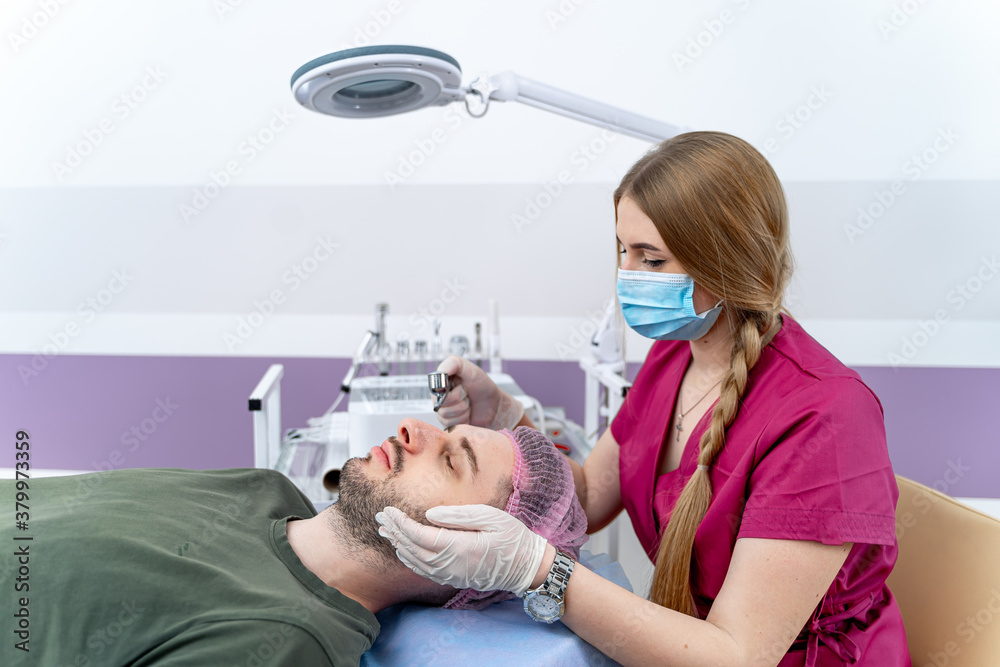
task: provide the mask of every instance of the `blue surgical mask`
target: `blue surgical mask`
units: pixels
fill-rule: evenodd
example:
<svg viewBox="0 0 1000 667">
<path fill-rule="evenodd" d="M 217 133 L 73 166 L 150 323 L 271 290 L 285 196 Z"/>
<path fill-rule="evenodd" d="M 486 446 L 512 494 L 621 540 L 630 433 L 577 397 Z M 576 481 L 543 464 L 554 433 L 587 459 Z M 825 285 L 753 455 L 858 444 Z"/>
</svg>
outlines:
<svg viewBox="0 0 1000 667">
<path fill-rule="evenodd" d="M 693 305 L 694 280 L 686 274 L 670 274 L 645 271 L 630 271 L 618 269 L 617 291 L 626 323 L 640 335 L 657 340 L 695 340 L 705 335 L 712 327 L 722 311 L 721 300 L 715 307 L 701 314 L 696 314 Z"/>
</svg>

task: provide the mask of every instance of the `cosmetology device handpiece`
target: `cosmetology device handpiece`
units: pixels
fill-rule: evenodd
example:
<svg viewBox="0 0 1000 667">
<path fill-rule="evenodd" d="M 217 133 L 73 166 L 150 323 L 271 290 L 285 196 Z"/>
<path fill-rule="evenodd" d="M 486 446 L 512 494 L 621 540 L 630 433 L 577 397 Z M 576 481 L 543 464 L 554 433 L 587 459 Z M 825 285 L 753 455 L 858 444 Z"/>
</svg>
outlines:
<svg viewBox="0 0 1000 667">
<path fill-rule="evenodd" d="M 433 409 L 436 413 L 442 405 L 450 388 L 449 377 L 447 373 L 439 372 L 433 372 L 428 374 L 428 384 L 430 392 L 436 397 L 435 404 Z"/>
</svg>

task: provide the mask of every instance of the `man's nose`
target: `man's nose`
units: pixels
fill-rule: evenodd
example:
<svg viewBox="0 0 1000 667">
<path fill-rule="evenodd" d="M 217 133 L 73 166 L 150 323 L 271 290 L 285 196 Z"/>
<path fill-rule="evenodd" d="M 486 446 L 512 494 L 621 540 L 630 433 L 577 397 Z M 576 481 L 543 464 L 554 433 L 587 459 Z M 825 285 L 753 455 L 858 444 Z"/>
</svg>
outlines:
<svg viewBox="0 0 1000 667">
<path fill-rule="evenodd" d="M 432 444 L 445 436 L 443 431 L 417 419 L 405 418 L 399 422 L 397 430 L 397 439 L 406 451 L 411 454 L 418 454 Z"/>
</svg>

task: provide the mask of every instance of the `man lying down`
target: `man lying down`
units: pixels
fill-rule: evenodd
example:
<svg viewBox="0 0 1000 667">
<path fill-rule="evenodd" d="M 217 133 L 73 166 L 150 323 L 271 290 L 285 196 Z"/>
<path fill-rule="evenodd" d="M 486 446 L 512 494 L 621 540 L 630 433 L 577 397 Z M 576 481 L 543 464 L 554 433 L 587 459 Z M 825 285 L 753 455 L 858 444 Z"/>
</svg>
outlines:
<svg viewBox="0 0 1000 667">
<path fill-rule="evenodd" d="M 486 504 L 505 509 L 556 546 L 576 556 L 586 537 L 586 517 L 577 499 L 570 469 L 564 458 L 542 434 L 529 428 L 498 432 L 462 425 L 445 432 L 417 420 L 402 420 L 396 434 L 363 458 L 352 459 L 343 466 L 339 501 L 317 515 L 310 501 L 284 476 L 273 471 L 253 469 L 194 471 L 175 469 L 134 469 L 30 480 L 30 541 L 12 541 L 9 527 L 1 529 L 5 551 L 21 547 L 30 571 L 15 596 L 29 598 L 22 649 L 14 647 L 19 620 L 15 618 L 14 636 L 5 628 L 2 665 L 112 666 L 187 665 L 262 667 L 268 665 L 356 665 L 380 632 L 374 613 L 398 602 L 412 601 L 455 608 L 477 608 L 511 597 L 510 593 L 460 590 L 419 577 L 400 562 L 388 541 L 379 536 L 375 515 L 389 504 L 428 524 L 424 511 L 434 506 Z M 14 481 L 0 481 L 0 501 L 13 507 Z"/>
</svg>

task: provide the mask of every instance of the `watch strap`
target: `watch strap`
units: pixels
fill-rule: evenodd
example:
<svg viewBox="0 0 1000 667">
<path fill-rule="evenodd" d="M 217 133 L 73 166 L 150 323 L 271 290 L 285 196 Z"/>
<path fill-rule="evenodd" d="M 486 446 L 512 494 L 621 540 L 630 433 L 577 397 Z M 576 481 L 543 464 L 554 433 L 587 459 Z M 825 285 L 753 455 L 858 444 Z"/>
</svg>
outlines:
<svg viewBox="0 0 1000 667">
<path fill-rule="evenodd" d="M 563 601 L 568 582 L 575 565 L 574 559 L 568 554 L 562 551 L 557 548 L 555 558 L 548 574 L 540 589 L 544 589 L 554 598 Z"/>
</svg>

